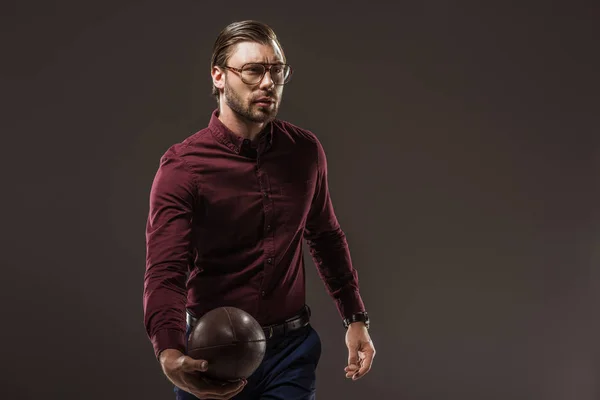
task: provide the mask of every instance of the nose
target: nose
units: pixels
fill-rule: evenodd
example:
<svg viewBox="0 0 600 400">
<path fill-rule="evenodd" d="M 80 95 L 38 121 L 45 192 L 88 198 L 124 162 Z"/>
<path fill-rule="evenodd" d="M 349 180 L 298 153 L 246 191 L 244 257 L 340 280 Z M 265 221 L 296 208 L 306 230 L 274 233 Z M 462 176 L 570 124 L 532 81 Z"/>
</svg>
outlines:
<svg viewBox="0 0 600 400">
<path fill-rule="evenodd" d="M 262 88 L 272 88 L 274 85 L 274 83 L 271 77 L 270 69 L 266 71 L 265 72 L 265 73 L 262 80 L 261 79 L 260 86 Z"/>
</svg>

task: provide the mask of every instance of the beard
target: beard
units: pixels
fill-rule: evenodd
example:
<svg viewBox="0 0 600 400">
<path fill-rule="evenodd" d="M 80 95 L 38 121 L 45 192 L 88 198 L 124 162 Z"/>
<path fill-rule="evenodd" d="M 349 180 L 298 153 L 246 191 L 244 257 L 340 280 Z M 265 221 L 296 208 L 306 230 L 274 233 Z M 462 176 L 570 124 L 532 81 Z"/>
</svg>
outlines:
<svg viewBox="0 0 600 400">
<path fill-rule="evenodd" d="M 264 123 L 272 121 L 276 117 L 278 110 L 278 106 L 276 102 L 272 105 L 267 107 L 261 106 L 253 102 L 245 102 L 239 94 L 233 89 L 232 89 L 226 81 L 223 94 L 225 102 L 231 110 L 243 119 L 255 123 Z M 266 96 L 273 98 L 275 94 L 271 93 L 270 94 L 266 94 Z"/>
</svg>

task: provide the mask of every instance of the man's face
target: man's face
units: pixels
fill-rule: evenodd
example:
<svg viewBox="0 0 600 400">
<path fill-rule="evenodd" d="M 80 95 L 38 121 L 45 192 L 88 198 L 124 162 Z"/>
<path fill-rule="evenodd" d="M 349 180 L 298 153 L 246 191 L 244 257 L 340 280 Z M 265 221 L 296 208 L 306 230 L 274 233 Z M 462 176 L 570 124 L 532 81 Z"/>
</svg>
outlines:
<svg viewBox="0 0 600 400">
<path fill-rule="evenodd" d="M 225 70 L 221 77 L 224 83 L 221 104 L 228 107 L 237 115 L 250 122 L 260 123 L 269 122 L 277 115 L 283 92 L 283 85 L 274 85 L 270 72 L 266 73 L 260 82 L 253 84 L 248 84 L 242 81 L 239 73 L 229 70 Z M 267 64 L 284 63 L 284 59 L 280 49 L 276 44 L 268 45 L 252 42 L 241 42 L 236 45 L 228 61 L 227 66 L 241 69 L 246 63 L 262 63 Z"/>
</svg>

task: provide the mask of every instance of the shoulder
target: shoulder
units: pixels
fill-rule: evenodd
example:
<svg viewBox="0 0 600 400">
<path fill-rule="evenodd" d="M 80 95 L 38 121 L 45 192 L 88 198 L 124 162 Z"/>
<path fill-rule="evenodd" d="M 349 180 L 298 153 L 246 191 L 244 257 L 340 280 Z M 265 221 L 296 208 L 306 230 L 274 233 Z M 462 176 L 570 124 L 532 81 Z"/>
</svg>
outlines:
<svg viewBox="0 0 600 400">
<path fill-rule="evenodd" d="M 323 146 L 316 133 L 309 129 L 304 128 L 285 120 L 275 119 L 274 124 L 277 131 L 276 135 L 282 135 L 290 140 L 294 147 L 294 153 L 298 154 L 299 153 L 316 165 L 322 170 L 327 168 L 327 157 Z"/>
<path fill-rule="evenodd" d="M 295 124 L 288 121 L 278 119 L 274 121 L 275 129 L 284 133 L 288 134 L 292 138 L 301 141 L 306 141 L 316 145 L 320 145 L 319 139 L 315 133 L 309 129 L 303 128 Z"/>
<path fill-rule="evenodd" d="M 318 136 L 314 131 L 300 127 L 297 125 L 288 121 L 282 120 L 275 120 L 276 128 L 288 135 L 293 140 L 295 144 L 305 145 L 305 147 L 310 149 L 315 161 L 319 164 L 323 165 L 326 164 L 326 154 L 323 146 Z"/>
<path fill-rule="evenodd" d="M 293 145 L 294 149 L 294 152 L 306 155 L 309 153 L 312 160 L 318 164 L 324 163 L 325 153 L 323 146 L 317 135 L 311 130 L 299 126 L 288 121 L 278 119 L 274 121 L 276 133 L 274 134 L 277 136 L 286 138 L 289 144 Z"/>
<path fill-rule="evenodd" d="M 197 154 L 199 148 L 205 147 L 209 134 L 209 128 L 205 128 L 189 135 L 179 142 L 171 144 L 164 152 L 161 156 L 161 164 L 167 161 L 178 161 L 184 163 L 189 162 L 190 158 Z"/>
</svg>

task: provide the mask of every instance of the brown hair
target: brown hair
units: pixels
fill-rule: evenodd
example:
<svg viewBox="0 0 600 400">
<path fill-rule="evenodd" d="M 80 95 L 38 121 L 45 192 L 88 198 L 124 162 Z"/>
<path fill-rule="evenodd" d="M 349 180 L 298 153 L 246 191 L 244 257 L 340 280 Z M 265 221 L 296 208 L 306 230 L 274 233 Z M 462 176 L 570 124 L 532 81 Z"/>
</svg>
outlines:
<svg viewBox="0 0 600 400">
<path fill-rule="evenodd" d="M 231 56 L 233 48 L 236 44 L 246 41 L 255 42 L 267 45 L 274 42 L 283 53 L 282 47 L 275 33 L 271 27 L 264 23 L 253 20 L 246 20 L 231 23 L 222 30 L 214 43 L 211 61 L 211 71 L 214 66 L 224 67 Z M 212 95 L 216 97 L 217 101 L 219 100 L 219 90 L 212 84 Z M 285 54 L 283 56 L 285 63 Z"/>
</svg>

